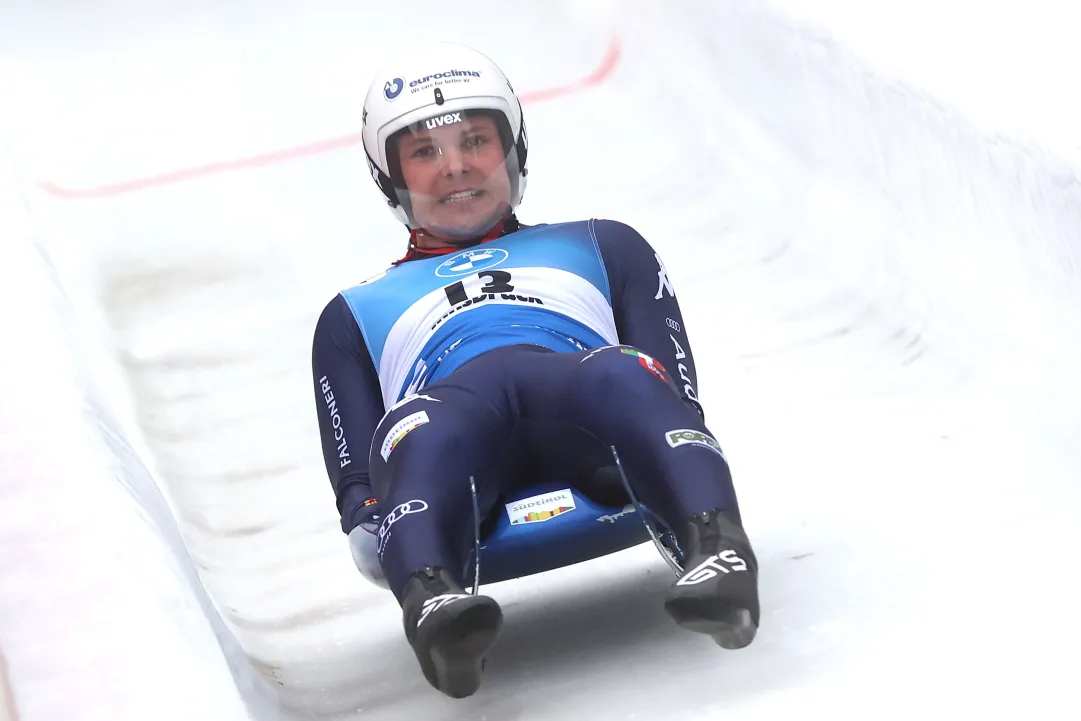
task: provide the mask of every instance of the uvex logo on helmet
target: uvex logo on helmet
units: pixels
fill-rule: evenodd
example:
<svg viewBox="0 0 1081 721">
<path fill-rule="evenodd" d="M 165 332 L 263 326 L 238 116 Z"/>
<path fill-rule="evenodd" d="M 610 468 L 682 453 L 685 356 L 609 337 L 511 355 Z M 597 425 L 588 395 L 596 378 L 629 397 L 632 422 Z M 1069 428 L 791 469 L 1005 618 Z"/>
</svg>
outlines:
<svg viewBox="0 0 1081 721">
<path fill-rule="evenodd" d="M 457 112 L 455 113 L 445 114 L 441 116 L 428 119 L 426 125 L 428 129 L 433 129 L 442 126 L 462 122 L 461 113 Z"/>
</svg>

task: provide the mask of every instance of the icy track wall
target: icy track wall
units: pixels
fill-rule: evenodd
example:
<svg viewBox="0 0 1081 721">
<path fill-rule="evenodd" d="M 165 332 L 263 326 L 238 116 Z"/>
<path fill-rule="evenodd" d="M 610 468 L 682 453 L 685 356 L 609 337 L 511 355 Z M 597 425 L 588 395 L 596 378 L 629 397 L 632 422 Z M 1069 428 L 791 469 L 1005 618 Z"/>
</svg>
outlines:
<svg viewBox="0 0 1081 721">
<path fill-rule="evenodd" d="M 253 669 L 202 587 L 127 405 L 120 371 L 99 340 L 100 314 L 79 301 L 83 293 L 60 282 L 20 198 L 26 184 L 6 180 L 0 196 L 0 292 L 5 309 L 0 328 L 7 350 L 0 357 L 0 468 L 4 469 L 0 491 L 0 655 L 0 698 L 9 686 L 8 713 L 23 721 L 107 719 L 271 719 L 278 715 L 273 693 Z M 847 52 L 767 12 L 731 5 L 674 12 L 680 28 L 704 28 L 687 47 L 696 62 L 709 63 L 723 98 L 822 169 L 822 174 L 865 188 L 868 198 L 890 198 L 905 232 L 864 238 L 869 245 L 909 238 L 913 245 L 883 249 L 898 265 L 896 284 L 917 284 L 932 304 L 936 289 L 955 283 L 969 288 L 971 303 L 950 308 L 962 322 L 989 336 L 1057 338 L 1070 350 L 1079 336 L 1076 310 L 1081 302 L 1081 196 L 1075 168 L 1002 139 L 978 137 L 932 99 L 874 78 Z M 1078 428 L 1055 428 L 1061 448 L 1069 449 Z M 1040 318 L 1058 333 L 1018 325 L 1021 318 Z M 939 277 L 903 275 L 914 267 Z M 1021 306 L 1042 312 L 1017 314 Z"/>
<path fill-rule="evenodd" d="M 863 243 L 882 246 L 876 254 L 892 266 L 877 291 L 879 308 L 908 319 L 924 338 L 913 337 L 911 363 L 918 362 L 921 347 L 934 342 L 936 351 L 963 355 L 962 365 L 999 365 L 1003 399 L 1017 400 L 1027 422 L 1044 434 L 1048 455 L 1067 459 L 1074 476 L 1081 463 L 1079 412 L 1081 393 L 1057 381 L 1077 374 L 1081 355 L 1081 172 L 1076 152 L 1069 155 L 983 131 L 989 118 L 969 118 L 955 111 L 952 97 L 935 97 L 904 82 L 886 80 L 864 60 L 830 38 L 828 31 L 774 12 L 731 2 L 720 12 L 699 8 L 690 11 L 687 26 L 711 28 L 700 36 L 726 102 L 750 116 L 761 131 L 789 146 L 814 169 L 813 183 L 857 189 L 837 215 L 851 217 L 851 205 L 866 198 L 869 209 L 886 204 L 898 226 L 884 229 L 872 221 Z M 834 195 L 824 193 L 826 208 L 813 206 L 817 194 L 812 187 L 793 216 L 823 224 Z M 823 253 L 838 257 L 861 248 L 823 246 Z M 860 320 L 873 321 L 875 312 L 870 308 Z M 1041 405 L 1042 398 L 1057 397 L 1051 405 Z"/>
<path fill-rule="evenodd" d="M 1025 147 L 1007 138 L 984 136 L 974 124 L 948 110 L 950 98 L 935 98 L 878 78 L 850 52 L 808 26 L 733 3 L 723 12 L 699 9 L 693 21 L 711 29 L 702 36 L 727 101 L 753 117 L 762 130 L 796 148 L 823 176 L 866 188 L 867 196 L 884 195 L 906 227 L 897 229 L 918 242 L 886 253 L 923 271 L 939 268 L 942 276 L 909 279 L 927 290 L 951 285 L 971 287 L 970 322 L 991 329 L 1004 321 L 1028 316 L 1010 310 L 1013 304 L 1065 311 L 1047 327 L 1063 322 L 1062 333 L 1077 338 L 1081 288 L 1081 175 L 1077 166 L 1042 150 Z"/>
<path fill-rule="evenodd" d="M 5 341 L 0 361 L 0 590 L 0 719 L 19 721 L 134 719 L 204 719 L 222 721 L 252 717 L 273 719 L 277 701 L 219 617 L 188 556 L 168 502 L 149 471 L 130 412 L 119 368 L 101 343 L 97 314 L 79 301 L 80 288 L 64 287 L 27 213 L 21 188 L 7 171 L 0 176 L 0 334 Z"/>
</svg>

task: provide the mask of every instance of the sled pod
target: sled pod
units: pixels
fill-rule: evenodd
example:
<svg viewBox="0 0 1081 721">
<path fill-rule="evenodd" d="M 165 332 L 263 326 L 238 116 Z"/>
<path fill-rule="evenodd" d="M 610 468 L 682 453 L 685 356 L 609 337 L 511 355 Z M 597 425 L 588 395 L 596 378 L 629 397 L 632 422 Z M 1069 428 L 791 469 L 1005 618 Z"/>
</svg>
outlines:
<svg viewBox="0 0 1081 721">
<path fill-rule="evenodd" d="M 624 505 L 611 506 L 596 502 L 569 484 L 556 482 L 547 482 L 520 490 L 506 497 L 494 526 L 480 537 L 480 584 L 488 584 L 527 576 L 593 559 L 651 541 L 643 520 L 648 521 L 655 528 L 664 528 L 645 506 L 641 506 L 644 520 L 629 499 Z M 473 560 L 471 555 L 467 577 L 472 578 Z"/>
</svg>

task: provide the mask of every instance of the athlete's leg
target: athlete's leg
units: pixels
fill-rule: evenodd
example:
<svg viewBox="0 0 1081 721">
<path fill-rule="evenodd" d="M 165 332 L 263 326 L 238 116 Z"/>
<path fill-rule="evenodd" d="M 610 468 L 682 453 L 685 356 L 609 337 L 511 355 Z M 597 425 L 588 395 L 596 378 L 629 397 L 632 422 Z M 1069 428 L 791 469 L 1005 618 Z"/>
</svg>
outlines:
<svg viewBox="0 0 1081 721">
<path fill-rule="evenodd" d="M 399 601 L 411 574 L 426 567 L 446 569 L 460 582 L 474 538 L 474 515 L 469 478 L 475 476 L 482 514 L 491 507 L 497 494 L 502 458 L 514 421 L 498 403 L 503 386 L 497 359 L 482 356 L 388 412 L 376 431 L 370 453 L 371 483 L 385 515 L 379 529 L 379 557 L 388 585 Z"/>
<path fill-rule="evenodd" d="M 715 509 L 725 510 L 739 523 L 738 502 L 727 460 L 699 414 L 680 398 L 678 388 L 658 362 L 628 346 L 612 346 L 585 353 L 561 354 L 530 354 L 512 399 L 513 415 L 539 420 L 548 419 L 577 424 L 605 444 L 616 448 L 640 499 L 672 527 L 682 544 L 683 523 L 696 514 Z"/>
<path fill-rule="evenodd" d="M 381 528 L 381 560 L 391 588 L 399 598 L 409 574 L 423 567 L 440 565 L 460 575 L 471 544 L 473 515 L 467 478 L 476 476 L 483 510 L 491 506 L 498 491 L 495 477 L 516 420 L 523 419 L 580 426 L 606 445 L 616 446 L 639 497 L 673 529 L 682 545 L 687 539 L 686 521 L 697 514 L 717 509 L 726 511 L 738 524 L 741 520 L 731 474 L 719 446 L 696 411 L 679 397 L 677 386 L 657 362 L 628 347 L 616 346 L 580 353 L 553 353 L 530 347 L 500 348 L 476 359 L 443 380 L 425 388 L 422 394 L 392 410 L 380 425 L 372 445 L 371 460 L 373 487 L 386 515 Z M 552 453 L 569 453 L 572 449 L 556 448 Z"/>
<path fill-rule="evenodd" d="M 697 412 L 680 398 L 674 382 L 655 360 L 629 347 L 606 347 L 587 354 L 532 355 L 532 380 L 515 385 L 514 415 L 537 418 L 550 418 L 577 424 L 618 450 L 637 494 L 673 529 L 685 556 L 685 571 L 666 594 L 665 608 L 680 626 L 712 636 L 723 648 L 743 648 L 755 638 L 758 625 L 757 561 L 744 530 L 727 461 Z"/>
<path fill-rule="evenodd" d="M 474 537 L 474 511 L 468 479 L 474 475 L 482 513 L 495 501 L 503 455 L 515 425 L 506 398 L 519 367 L 513 360 L 520 351 L 514 347 L 495 350 L 477 358 L 390 410 L 376 431 L 370 454 L 373 490 L 386 512 L 379 530 L 379 559 L 389 586 L 401 604 L 405 634 L 428 681 L 445 694 L 458 698 L 474 693 L 479 686 L 485 655 L 497 638 L 502 622 L 502 612 L 493 598 L 465 593 L 463 574 L 467 554 Z"/>
</svg>

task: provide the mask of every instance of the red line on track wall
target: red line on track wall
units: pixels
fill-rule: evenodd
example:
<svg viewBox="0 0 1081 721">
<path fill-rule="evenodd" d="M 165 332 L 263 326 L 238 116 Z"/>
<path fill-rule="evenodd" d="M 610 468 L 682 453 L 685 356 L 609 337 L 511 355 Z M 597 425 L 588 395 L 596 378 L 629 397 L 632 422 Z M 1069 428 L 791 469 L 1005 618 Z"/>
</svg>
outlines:
<svg viewBox="0 0 1081 721">
<path fill-rule="evenodd" d="M 69 188 L 47 181 L 38 181 L 37 186 L 49 195 L 68 200 L 108 198 L 155 187 L 182 182 L 220 173 L 270 165 L 312 155 L 324 153 L 360 144 L 363 136 L 359 132 L 258 155 L 218 162 L 90 188 Z M 523 104 L 544 101 L 564 96 L 599 85 L 608 79 L 618 63 L 621 53 L 621 40 L 614 36 L 602 61 L 589 75 L 566 85 L 524 93 L 519 96 Z"/>
</svg>

